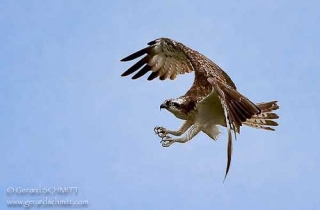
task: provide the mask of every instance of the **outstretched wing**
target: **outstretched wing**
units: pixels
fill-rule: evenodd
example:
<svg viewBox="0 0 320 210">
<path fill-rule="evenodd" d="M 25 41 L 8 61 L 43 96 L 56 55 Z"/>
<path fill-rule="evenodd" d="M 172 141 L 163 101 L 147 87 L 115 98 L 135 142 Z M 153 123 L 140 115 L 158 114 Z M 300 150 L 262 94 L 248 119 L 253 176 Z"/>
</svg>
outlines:
<svg viewBox="0 0 320 210">
<path fill-rule="evenodd" d="M 122 59 L 121 61 L 129 61 L 137 58 L 146 54 L 144 57 L 122 74 L 121 76 L 126 76 L 138 71 L 131 79 L 136 79 L 144 75 L 149 71 L 153 72 L 149 75 L 148 80 L 152 80 L 158 77 L 162 80 L 169 78 L 172 80 L 176 78 L 177 75 L 192 72 L 194 68 L 190 60 L 187 56 L 185 46 L 178 42 L 165 38 L 160 38 L 155 40 L 148 43 L 149 46 L 134 53 Z"/>
<path fill-rule="evenodd" d="M 233 88 L 236 89 L 235 85 L 231 79 L 219 66 L 203 55 L 179 42 L 166 38 L 160 38 L 148 43 L 149 46 L 134 53 L 122 59 L 121 61 L 130 61 L 145 55 L 136 63 L 120 76 L 127 76 L 135 72 L 136 72 L 132 79 L 137 79 L 149 72 L 153 72 L 149 75 L 148 80 L 152 80 L 158 77 L 161 81 L 169 78 L 172 80 L 176 78 L 180 74 L 195 72 L 195 79 L 194 84 L 189 93 L 193 94 L 194 92 L 192 88 L 196 88 L 198 85 L 203 86 L 211 86 L 208 82 L 206 78 L 211 77 L 219 77 L 223 81 Z M 196 91 L 198 95 L 200 93 Z"/>
</svg>

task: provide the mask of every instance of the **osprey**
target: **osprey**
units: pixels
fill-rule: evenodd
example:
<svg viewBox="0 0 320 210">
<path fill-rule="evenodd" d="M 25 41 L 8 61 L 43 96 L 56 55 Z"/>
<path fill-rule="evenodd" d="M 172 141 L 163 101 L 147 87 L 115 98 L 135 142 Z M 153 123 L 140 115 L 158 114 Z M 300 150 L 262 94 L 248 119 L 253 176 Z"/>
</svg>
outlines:
<svg viewBox="0 0 320 210">
<path fill-rule="evenodd" d="M 211 139 L 216 140 L 219 133 L 218 126 L 226 127 L 228 132 L 227 161 L 225 179 L 230 167 L 232 151 L 232 131 L 236 139 L 236 133 L 240 133 L 240 126 L 245 125 L 256 128 L 268 130 L 274 130 L 271 126 L 275 126 L 279 125 L 273 120 L 279 118 L 273 111 L 279 108 L 276 101 L 260 103 L 254 103 L 237 91 L 235 84 L 231 79 L 219 66 L 203 55 L 179 42 L 166 38 L 160 38 L 148 43 L 148 46 L 122 59 L 121 61 L 129 61 L 137 58 L 143 56 L 140 60 L 127 70 L 120 76 L 125 76 L 138 72 L 131 78 L 136 80 L 150 71 L 151 73 L 147 79 L 152 80 L 158 77 L 161 81 L 169 78 L 173 81 L 177 75 L 192 72 L 195 74 L 194 81 L 190 89 L 184 95 L 177 98 L 167 99 L 160 105 L 160 109 L 166 109 L 180 119 L 185 121 L 177 131 L 167 129 L 163 127 L 155 127 L 154 131 L 162 140 L 161 142 L 163 147 L 168 147 L 176 142 L 180 143 L 184 143 L 190 140 L 197 135 L 201 131 L 208 135 Z M 185 133 L 187 134 L 179 138 L 174 138 L 169 135 L 181 136 Z"/>
</svg>

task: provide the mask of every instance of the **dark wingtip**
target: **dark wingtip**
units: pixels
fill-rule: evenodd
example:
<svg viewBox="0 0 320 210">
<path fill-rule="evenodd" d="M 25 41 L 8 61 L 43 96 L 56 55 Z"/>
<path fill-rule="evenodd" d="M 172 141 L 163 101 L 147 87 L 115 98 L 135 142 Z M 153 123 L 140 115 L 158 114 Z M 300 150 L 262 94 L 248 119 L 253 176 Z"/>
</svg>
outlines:
<svg viewBox="0 0 320 210">
<path fill-rule="evenodd" d="M 159 72 L 157 70 L 156 72 L 152 72 L 147 79 L 148 80 L 150 81 L 156 78 L 157 77 Z"/>
<path fill-rule="evenodd" d="M 147 56 L 144 57 L 135 64 L 132 66 L 127 70 L 123 73 L 122 74 L 121 76 L 126 76 L 131 74 L 138 70 L 145 64 L 146 64 L 147 58 Z"/>
<path fill-rule="evenodd" d="M 122 62 L 129 61 L 128 56 L 120 60 Z"/>
<path fill-rule="evenodd" d="M 147 43 L 147 44 L 151 46 L 152 45 L 156 44 L 157 42 L 162 40 L 167 38 L 162 37 L 160 38 L 158 38 L 154 40 Z"/>
<path fill-rule="evenodd" d="M 156 42 L 156 40 L 154 40 L 147 43 L 149 45 L 154 45 Z"/>
<path fill-rule="evenodd" d="M 121 62 L 130 61 L 135 59 L 147 53 L 148 53 L 150 48 L 149 47 L 145 47 L 147 48 L 144 48 L 134 53 L 133 53 L 130 55 L 120 60 Z"/>
<path fill-rule="evenodd" d="M 131 74 L 135 71 L 137 70 L 128 69 L 128 70 L 121 74 L 122 77 L 127 76 Z"/>
<path fill-rule="evenodd" d="M 132 77 L 132 79 L 136 79 L 139 78 L 144 75 L 150 70 L 151 70 L 151 67 L 149 65 L 145 65 L 141 70 Z"/>
</svg>

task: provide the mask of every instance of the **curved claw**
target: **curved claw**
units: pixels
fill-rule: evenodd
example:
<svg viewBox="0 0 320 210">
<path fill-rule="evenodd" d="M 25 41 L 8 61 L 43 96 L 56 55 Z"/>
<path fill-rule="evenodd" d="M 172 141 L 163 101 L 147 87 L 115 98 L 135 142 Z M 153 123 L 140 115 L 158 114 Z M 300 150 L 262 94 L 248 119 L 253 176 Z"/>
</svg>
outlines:
<svg viewBox="0 0 320 210">
<path fill-rule="evenodd" d="M 161 138 L 167 137 L 166 136 L 166 134 L 164 133 L 160 133 L 157 135 Z"/>
<path fill-rule="evenodd" d="M 155 134 L 157 134 L 160 138 L 164 138 L 167 134 L 167 133 L 166 129 L 162 127 L 156 126 L 154 129 Z"/>
<path fill-rule="evenodd" d="M 161 143 L 163 147 L 168 147 L 175 142 L 174 141 L 170 136 L 164 136 L 160 142 Z"/>
</svg>

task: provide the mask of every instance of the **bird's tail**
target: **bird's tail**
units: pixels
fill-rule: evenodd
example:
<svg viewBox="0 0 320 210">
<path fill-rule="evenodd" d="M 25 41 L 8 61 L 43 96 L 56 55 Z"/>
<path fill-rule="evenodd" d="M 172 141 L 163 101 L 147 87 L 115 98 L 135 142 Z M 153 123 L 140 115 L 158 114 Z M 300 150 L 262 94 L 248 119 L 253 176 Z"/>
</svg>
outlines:
<svg viewBox="0 0 320 210">
<path fill-rule="evenodd" d="M 270 127 L 271 126 L 276 126 L 279 124 L 273 120 L 276 119 L 278 119 L 280 117 L 275 113 L 272 112 L 280 107 L 277 104 L 278 101 L 272 101 L 270 102 L 257 103 L 256 105 L 260 108 L 261 112 L 260 114 L 254 115 L 249 119 L 246 120 L 243 124 L 254 128 L 261 129 L 270 130 L 274 131 L 274 128 Z"/>
</svg>

